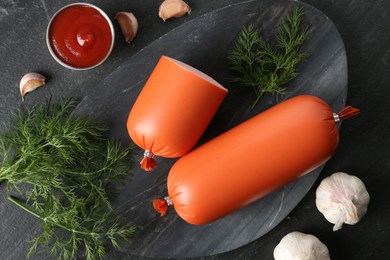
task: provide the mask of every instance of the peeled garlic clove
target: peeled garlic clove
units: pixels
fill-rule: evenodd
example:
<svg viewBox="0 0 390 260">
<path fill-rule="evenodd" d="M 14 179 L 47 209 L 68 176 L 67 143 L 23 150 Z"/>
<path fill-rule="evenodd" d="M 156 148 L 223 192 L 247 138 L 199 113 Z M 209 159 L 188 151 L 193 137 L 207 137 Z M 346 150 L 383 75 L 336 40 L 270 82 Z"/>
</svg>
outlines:
<svg viewBox="0 0 390 260">
<path fill-rule="evenodd" d="M 366 213 L 370 198 L 370 197 L 363 182 L 357 177 L 341 172 L 336 172 L 322 181 L 316 191 L 316 205 L 318 209 L 328 221 L 334 224 L 333 231 L 341 229 L 344 223 L 353 225 L 360 221 L 360 220 Z"/>
<path fill-rule="evenodd" d="M 165 21 L 168 19 L 175 17 L 175 18 L 180 17 L 186 14 L 186 13 L 190 14 L 191 10 L 191 9 L 188 4 L 181 0 L 166 0 L 160 5 L 159 10 L 159 17 L 163 19 Z"/>
<path fill-rule="evenodd" d="M 138 30 L 138 22 L 136 18 L 133 13 L 129 12 L 118 12 L 115 17 L 115 18 L 118 22 L 126 42 L 129 43 L 136 37 Z"/>
<path fill-rule="evenodd" d="M 19 88 L 20 86 L 20 92 L 23 100 L 26 93 L 30 92 L 41 86 L 43 86 L 45 83 L 45 77 L 42 75 L 38 73 L 34 72 L 30 72 L 30 73 L 25 74 L 20 81 Z"/>
<path fill-rule="evenodd" d="M 313 260 L 330 260 L 329 252 L 327 247 L 316 237 L 310 234 L 306 234 L 299 232 L 295 231 L 288 234 L 282 238 L 280 242 L 275 248 L 273 253 L 275 260 L 304 260 L 308 259 Z"/>
</svg>

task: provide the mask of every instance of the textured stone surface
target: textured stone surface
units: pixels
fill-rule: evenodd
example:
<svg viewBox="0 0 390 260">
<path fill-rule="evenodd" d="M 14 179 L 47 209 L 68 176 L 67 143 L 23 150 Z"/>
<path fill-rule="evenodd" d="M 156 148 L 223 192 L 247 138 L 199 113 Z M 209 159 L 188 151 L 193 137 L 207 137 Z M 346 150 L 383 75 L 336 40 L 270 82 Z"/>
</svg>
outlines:
<svg viewBox="0 0 390 260">
<path fill-rule="evenodd" d="M 303 5 L 306 12 L 305 23 L 315 26 L 311 40 L 305 48 L 313 54 L 300 68 L 301 75 L 291 85 L 289 95 L 277 98 L 267 97 L 255 112 L 248 109 L 249 92 L 234 86 L 227 80 L 226 54 L 243 23 L 250 22 L 262 25 L 269 33 L 279 18 L 278 13 L 290 7 L 293 2 L 262 0 L 256 1 L 208 0 L 188 1 L 194 11 L 188 16 L 164 22 L 157 16 L 159 2 L 152 0 L 125 1 L 121 0 L 108 2 L 92 1 L 114 18 L 116 11 L 133 11 L 140 23 L 139 34 L 133 43 L 125 44 L 116 23 L 116 41 L 113 53 L 105 63 L 94 70 L 77 72 L 64 69 L 52 59 L 46 47 L 44 35 L 48 21 L 58 8 L 73 1 L 22 1 L 0 0 L 0 72 L 0 121 L 6 121 L 19 105 L 30 106 L 50 96 L 55 98 L 75 96 L 82 100 L 78 108 L 78 113 L 94 115 L 108 122 L 112 127 L 111 134 L 126 142 L 130 142 L 123 124 L 133 101 L 161 54 L 168 55 L 188 63 L 213 77 L 229 89 L 230 93 L 200 142 L 205 141 L 256 113 L 292 95 L 299 93 L 315 94 L 328 101 L 337 112 L 346 102 L 347 78 L 347 55 L 349 75 L 348 103 L 363 110 L 360 116 L 344 123 L 341 129 L 341 142 L 339 150 L 322 171 L 321 178 L 341 170 L 360 177 L 366 184 L 372 198 L 367 216 L 357 226 L 346 226 L 335 234 L 331 230 L 331 226 L 315 208 L 315 189 L 320 180 L 318 170 L 262 200 L 219 221 L 203 227 L 194 227 L 181 221 L 172 209 L 163 220 L 156 215 L 150 205 L 152 199 L 166 194 L 165 177 L 174 160 L 161 160 L 159 170 L 148 176 L 134 167 L 132 179 L 125 184 L 115 204 L 126 217 L 145 227 L 123 252 L 110 252 L 106 259 L 150 259 L 142 256 L 160 256 L 183 257 L 211 255 L 200 259 L 272 259 L 273 248 L 286 233 L 295 230 L 314 234 L 327 244 L 333 259 L 387 259 L 390 255 L 387 245 L 390 239 L 388 218 L 390 211 L 385 198 L 389 197 L 388 157 L 389 137 L 388 75 L 389 67 L 389 2 L 385 0 L 326 1 L 310 0 L 305 1 L 324 12 L 330 19 L 309 6 Z M 29 246 L 27 241 L 41 232 L 39 221 L 17 209 L 6 200 L 5 185 L 0 183 L 0 259 L 24 259 Z M 45 74 L 48 78 L 47 85 L 27 95 L 25 103 L 21 103 L 18 84 L 23 74 L 33 70 Z M 315 182 L 314 186 L 296 209 L 289 213 Z M 43 254 L 31 259 L 51 259 Z M 138 158 L 142 150 L 136 151 Z"/>
<path fill-rule="evenodd" d="M 211 76 L 229 89 L 229 94 L 202 139 L 204 141 L 232 127 L 263 110 L 289 97 L 304 93 L 316 95 L 324 99 L 337 111 L 344 105 L 347 88 L 347 65 L 344 45 L 334 25 L 323 14 L 308 6 L 304 6 L 304 24 L 312 29 L 310 39 L 304 49 L 312 55 L 301 65 L 299 78 L 289 84 L 289 94 L 282 96 L 268 97 L 253 111 L 249 110 L 252 99 L 250 90 L 244 90 L 228 81 L 229 71 L 227 64 L 227 57 L 243 24 L 252 24 L 271 34 L 282 16 L 291 6 L 293 2 L 277 1 L 254 1 L 230 6 L 203 15 L 174 29 L 140 51 L 119 67 L 99 84 L 84 98 L 78 107 L 78 111 L 102 118 L 111 125 L 112 135 L 127 140 L 125 125 L 129 111 L 137 96 L 161 55 L 166 55 L 190 64 Z M 228 251 L 244 245 L 260 237 L 271 229 L 286 216 L 305 194 L 319 174 L 320 169 L 293 184 L 282 189 L 246 208 L 208 225 L 200 226 L 189 225 L 178 217 L 172 208 L 169 215 L 163 218 L 158 218 L 151 208 L 153 198 L 166 196 L 166 177 L 171 161 L 160 157 L 158 161 L 160 167 L 145 180 L 144 173 L 137 167 L 133 168 L 134 178 L 122 191 L 120 206 L 127 215 L 131 215 L 133 220 L 143 227 L 134 240 L 129 250 L 136 255 L 185 257 L 210 255 Z M 240 22 L 230 22 L 233 16 L 240 17 Z M 143 199 L 128 200 L 136 195 Z M 139 179 L 143 180 L 141 190 L 137 189 L 140 183 Z M 171 44 L 182 42 L 173 48 Z"/>
</svg>

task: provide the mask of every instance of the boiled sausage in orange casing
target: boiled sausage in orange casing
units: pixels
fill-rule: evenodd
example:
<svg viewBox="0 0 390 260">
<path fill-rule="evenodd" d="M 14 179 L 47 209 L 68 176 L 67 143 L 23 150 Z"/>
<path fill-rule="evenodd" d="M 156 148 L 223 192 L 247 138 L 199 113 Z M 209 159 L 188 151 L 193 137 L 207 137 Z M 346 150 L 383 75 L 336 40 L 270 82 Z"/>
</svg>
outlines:
<svg viewBox="0 0 390 260">
<path fill-rule="evenodd" d="M 198 70 L 180 61 L 162 55 L 153 71 L 133 106 L 130 112 L 127 123 L 127 129 L 131 138 L 137 145 L 145 150 L 144 158 L 141 162 L 141 167 L 147 170 L 151 170 L 155 167 L 154 156 L 160 156 L 170 158 L 178 157 L 187 153 L 197 142 L 209 124 L 228 91 L 217 82 L 210 77 Z"/>
<path fill-rule="evenodd" d="M 327 161 L 335 152 L 339 142 L 338 130 L 335 120 L 344 119 L 358 113 L 358 110 L 350 107 L 338 115 L 333 113 L 330 107 L 322 100 L 314 96 L 302 95 L 287 100 L 263 112 L 202 145 L 181 158 L 174 164 L 169 173 L 167 183 L 169 196 L 165 199 L 173 205 L 177 213 L 187 222 L 198 225 L 209 223 L 253 202 L 284 185 L 309 172 Z"/>
</svg>

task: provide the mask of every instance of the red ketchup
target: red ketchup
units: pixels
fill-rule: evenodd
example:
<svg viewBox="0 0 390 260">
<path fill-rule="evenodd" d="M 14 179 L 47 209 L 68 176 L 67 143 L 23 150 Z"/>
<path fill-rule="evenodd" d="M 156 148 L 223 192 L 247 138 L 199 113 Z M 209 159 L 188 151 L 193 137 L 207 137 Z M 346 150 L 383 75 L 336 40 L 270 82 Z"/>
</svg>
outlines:
<svg viewBox="0 0 390 260">
<path fill-rule="evenodd" d="M 47 34 L 47 42 L 52 54 L 57 61 L 67 67 L 79 69 L 87 69 L 98 65 L 106 59 L 112 50 L 113 42 L 113 29 L 108 17 L 99 9 L 89 4 L 74 4 L 65 7 L 59 11 L 53 18 L 49 26 Z"/>
</svg>

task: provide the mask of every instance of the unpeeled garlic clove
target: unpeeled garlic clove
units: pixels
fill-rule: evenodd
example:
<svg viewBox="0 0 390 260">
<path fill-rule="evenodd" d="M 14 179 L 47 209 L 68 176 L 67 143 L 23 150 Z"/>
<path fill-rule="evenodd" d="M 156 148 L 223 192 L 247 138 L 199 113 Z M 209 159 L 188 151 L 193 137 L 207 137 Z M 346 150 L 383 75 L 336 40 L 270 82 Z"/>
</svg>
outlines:
<svg viewBox="0 0 390 260">
<path fill-rule="evenodd" d="M 357 177 L 341 172 L 337 172 L 326 178 L 323 179 L 316 191 L 316 204 L 317 208 L 324 216 L 328 221 L 334 224 L 333 231 L 341 229 L 344 223 L 353 225 L 359 222 L 362 217 L 366 214 L 370 198 L 370 197 L 363 182 Z"/>
<path fill-rule="evenodd" d="M 20 86 L 20 91 L 22 98 L 23 101 L 24 99 L 25 94 L 32 91 L 39 87 L 43 86 L 45 83 L 45 77 L 42 75 L 38 73 L 34 72 L 30 72 L 26 74 L 25 74 L 20 81 L 19 88 Z"/>
<path fill-rule="evenodd" d="M 327 247 L 316 237 L 312 235 L 295 231 L 288 234 L 282 238 L 280 242 L 275 248 L 273 254 L 275 260 L 302 260 L 306 259 L 315 260 L 330 260 L 329 252 Z"/>
<path fill-rule="evenodd" d="M 159 10 L 159 17 L 163 19 L 165 21 L 168 19 L 175 17 L 175 18 L 180 17 L 186 14 L 186 13 L 190 14 L 191 10 L 191 9 L 188 4 L 181 0 L 166 0 L 160 5 Z"/>
<path fill-rule="evenodd" d="M 136 37 L 138 30 L 138 22 L 136 18 L 133 13 L 129 12 L 118 12 L 115 17 L 115 18 L 118 22 L 126 42 L 129 43 Z"/>
</svg>

